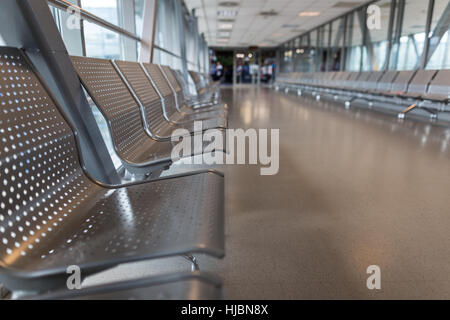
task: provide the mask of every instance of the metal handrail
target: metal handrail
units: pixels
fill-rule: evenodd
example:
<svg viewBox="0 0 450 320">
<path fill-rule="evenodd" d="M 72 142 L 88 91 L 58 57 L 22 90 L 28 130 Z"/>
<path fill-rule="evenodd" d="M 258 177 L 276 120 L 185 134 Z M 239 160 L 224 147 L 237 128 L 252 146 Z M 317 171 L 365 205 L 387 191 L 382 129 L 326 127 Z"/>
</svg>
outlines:
<svg viewBox="0 0 450 320">
<path fill-rule="evenodd" d="M 68 8 L 72 8 L 76 10 L 80 13 L 80 18 L 101 26 L 105 28 L 128 37 L 133 39 L 137 41 L 145 43 L 146 42 L 135 34 L 128 31 L 105 20 L 65 0 L 47 0 L 49 4 L 55 7 L 60 9 L 67 10 Z"/>
<path fill-rule="evenodd" d="M 135 34 L 128 31 L 101 18 L 87 11 L 80 7 L 69 2 L 65 0 L 47 0 L 49 4 L 59 9 L 66 10 L 69 8 L 76 10 L 80 13 L 80 18 L 88 21 L 112 31 L 123 35 L 147 45 L 147 42 L 142 39 Z M 182 57 L 172 52 L 157 45 L 153 45 L 153 48 L 159 50 L 172 56 L 177 58 L 182 59 Z"/>
</svg>

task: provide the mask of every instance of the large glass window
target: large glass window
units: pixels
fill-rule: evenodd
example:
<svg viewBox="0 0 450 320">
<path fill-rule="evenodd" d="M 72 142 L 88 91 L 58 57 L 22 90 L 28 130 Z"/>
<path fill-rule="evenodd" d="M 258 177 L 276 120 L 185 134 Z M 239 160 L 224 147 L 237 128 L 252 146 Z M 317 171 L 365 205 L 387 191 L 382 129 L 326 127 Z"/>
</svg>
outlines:
<svg viewBox="0 0 450 320">
<path fill-rule="evenodd" d="M 327 71 L 340 71 L 341 67 L 342 48 L 344 39 L 344 31 L 345 33 L 344 25 L 345 21 L 344 18 L 342 18 L 335 20 L 331 24 L 332 32 L 330 47 L 330 56 L 328 62 L 328 66 Z"/>
<path fill-rule="evenodd" d="M 397 27 L 394 33 L 394 44 L 392 48 L 390 63 L 390 69 L 397 70 L 412 70 L 420 67 L 420 63 L 424 48 L 426 36 L 425 36 L 427 13 L 429 1 L 406 0 L 403 8 L 400 1 L 398 4 L 397 11 Z M 403 23 L 398 23 L 399 19 L 403 19 Z"/>
<path fill-rule="evenodd" d="M 384 66 L 386 62 L 388 51 L 388 36 L 390 19 L 391 5 L 391 0 L 382 0 L 375 3 L 380 10 L 380 23 L 373 28 L 367 29 L 368 35 L 368 41 L 370 41 L 369 45 L 371 44 L 373 52 L 373 57 L 371 61 L 372 69 L 373 71 L 377 71 L 381 70 Z"/>
<path fill-rule="evenodd" d="M 84 55 L 92 57 L 115 59 L 121 59 L 133 61 L 137 60 L 137 53 L 138 41 L 126 36 L 105 28 L 95 23 L 85 20 L 81 22 L 74 23 L 74 18 L 77 12 L 72 9 L 65 11 L 51 6 L 51 10 L 56 23 L 70 55 Z M 80 6 L 86 11 L 108 22 L 126 30 L 133 34 L 136 34 L 135 15 L 135 1 L 139 4 L 141 0 L 70 0 L 70 2 L 76 6 Z"/>
<path fill-rule="evenodd" d="M 427 65 L 427 69 L 450 69 L 450 52 L 449 29 L 450 2 L 447 0 L 435 0 L 435 3 L 432 20 L 429 50 L 429 60 Z"/>
<path fill-rule="evenodd" d="M 363 38 L 362 27 L 359 21 L 357 12 L 354 12 L 349 15 L 348 20 L 349 22 L 347 28 L 347 42 L 346 46 L 347 48 L 347 52 L 346 71 L 360 71 L 361 66 L 362 52 Z"/>
<path fill-rule="evenodd" d="M 316 29 L 309 33 L 310 37 L 310 49 L 311 47 L 310 54 L 310 59 L 312 62 L 311 67 L 311 71 L 318 71 L 319 67 L 318 59 L 319 55 L 318 50 L 318 39 L 319 41 L 318 34 L 318 30 Z"/>
</svg>

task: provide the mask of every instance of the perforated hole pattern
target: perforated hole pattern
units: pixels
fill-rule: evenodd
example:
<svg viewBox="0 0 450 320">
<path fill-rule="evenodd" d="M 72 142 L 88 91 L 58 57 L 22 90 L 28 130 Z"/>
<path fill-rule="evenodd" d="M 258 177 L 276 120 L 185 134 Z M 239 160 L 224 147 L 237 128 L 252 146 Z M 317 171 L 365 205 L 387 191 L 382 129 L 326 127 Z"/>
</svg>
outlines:
<svg viewBox="0 0 450 320">
<path fill-rule="evenodd" d="M 19 51 L 12 48 L 0 48 L 0 191 L 0 266 L 17 270 L 39 270 L 59 267 L 62 273 L 68 265 L 77 264 L 81 266 L 103 261 L 104 265 L 113 265 L 115 260 L 125 261 L 133 257 L 172 254 L 197 247 L 223 249 L 223 227 L 220 220 L 223 215 L 223 179 L 215 174 L 201 174 L 113 190 L 103 189 L 86 178 L 79 164 L 73 133 Z"/>
<path fill-rule="evenodd" d="M 169 119 L 173 115 L 177 113 L 175 97 L 167 81 L 158 66 L 154 64 L 144 63 L 143 65 L 147 72 L 150 76 L 154 82 L 158 90 L 161 94 L 163 96 L 165 105 L 164 105 L 167 115 L 168 113 Z"/>
<path fill-rule="evenodd" d="M 117 65 L 128 82 L 145 109 L 146 119 L 148 125 L 151 132 L 158 135 L 162 132 L 167 132 L 168 123 L 165 119 L 163 115 L 162 102 L 159 96 L 153 87 L 150 81 L 147 77 L 140 64 L 134 62 L 116 61 Z"/>
<path fill-rule="evenodd" d="M 171 68 L 167 66 L 160 66 L 163 68 L 165 75 L 166 73 L 167 78 L 174 89 L 176 93 L 176 98 L 178 102 L 180 108 L 184 106 L 185 105 L 185 101 L 183 93 L 180 85 L 175 77 Z"/>
<path fill-rule="evenodd" d="M 63 225 L 67 225 L 75 211 L 92 192 L 92 187 L 83 174 L 78 161 L 76 148 L 72 132 L 18 50 L 10 48 L 1 48 L 0 69 L 0 102 L 1 106 L 0 123 L 0 180 L 1 184 L 0 207 L 0 259 L 2 265 L 11 265 L 34 258 L 41 259 L 42 252 L 51 252 L 53 244 L 53 239 Z"/>
<path fill-rule="evenodd" d="M 71 57 L 74 66 L 83 84 L 88 92 L 102 111 L 107 119 L 111 124 L 112 138 L 119 155 L 124 160 L 132 163 L 141 161 L 143 153 L 147 151 L 143 148 L 150 143 L 149 137 L 144 130 L 140 110 L 138 105 L 110 61 L 110 60 L 81 57 Z"/>
</svg>

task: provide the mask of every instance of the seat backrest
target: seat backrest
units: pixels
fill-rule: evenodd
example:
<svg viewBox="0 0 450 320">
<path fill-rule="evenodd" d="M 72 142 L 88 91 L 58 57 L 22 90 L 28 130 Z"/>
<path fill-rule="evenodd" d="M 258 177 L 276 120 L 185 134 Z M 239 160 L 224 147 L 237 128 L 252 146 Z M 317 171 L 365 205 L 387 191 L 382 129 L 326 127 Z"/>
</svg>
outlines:
<svg viewBox="0 0 450 320">
<path fill-rule="evenodd" d="M 391 92 L 401 94 L 406 92 L 410 83 L 416 72 L 417 71 L 399 71 L 396 76 L 391 85 L 389 89 Z"/>
<path fill-rule="evenodd" d="M 343 84 L 344 88 L 353 88 L 355 86 L 356 82 L 356 81 L 360 75 L 360 73 L 358 72 L 351 72 L 348 79 L 343 81 Z"/>
<path fill-rule="evenodd" d="M 369 72 L 365 71 L 366 72 L 361 72 L 360 75 L 357 80 L 353 83 L 353 87 L 359 89 L 366 89 L 367 87 L 367 82 L 372 73 L 373 72 Z"/>
<path fill-rule="evenodd" d="M 386 71 L 379 81 L 376 89 L 379 91 L 390 91 L 392 87 L 392 85 L 398 74 L 398 71 Z"/>
<path fill-rule="evenodd" d="M 204 93 L 205 91 L 205 89 L 203 85 L 200 77 L 197 72 L 191 70 L 189 73 L 193 81 L 198 94 L 200 95 Z"/>
<path fill-rule="evenodd" d="M 372 72 L 370 76 L 367 80 L 366 83 L 366 87 L 368 90 L 372 90 L 377 88 L 378 82 L 380 80 L 384 73 L 383 71 L 375 71 L 377 72 Z"/>
<path fill-rule="evenodd" d="M 428 88 L 428 86 L 433 78 L 437 71 L 438 70 L 418 70 L 411 81 L 407 91 L 409 95 L 410 94 L 421 95 L 426 93 Z"/>
<path fill-rule="evenodd" d="M 182 87 L 183 91 L 185 96 L 190 96 L 189 85 L 187 81 L 184 77 L 182 72 L 179 70 L 175 70 L 175 74 L 178 80 L 178 81 Z"/>
<path fill-rule="evenodd" d="M 149 137 L 144 130 L 143 121 L 140 107 L 126 86 L 110 60 L 103 59 L 72 56 L 71 59 L 75 69 L 84 87 L 107 121 L 109 125 L 113 144 L 116 151 L 120 158 L 129 163 L 136 163 L 143 156 L 141 147 Z"/>
<path fill-rule="evenodd" d="M 179 111 L 181 107 L 185 105 L 185 101 L 183 91 L 181 86 L 175 76 L 173 71 L 169 66 L 165 66 L 161 65 L 160 67 L 161 67 L 163 71 L 166 76 L 168 81 L 172 87 L 175 92 L 176 97 L 176 101 L 178 105 L 178 109 Z"/>
<path fill-rule="evenodd" d="M 161 98 L 155 89 L 151 81 L 145 73 L 142 66 L 136 62 L 114 61 L 123 76 L 131 87 L 144 109 L 144 115 L 145 123 L 144 123 L 149 135 L 153 136 L 153 134 L 158 132 L 161 127 L 166 123 L 163 112 L 162 102 Z"/>
<path fill-rule="evenodd" d="M 428 93 L 441 96 L 444 98 L 450 98 L 450 70 L 440 70 L 432 81 L 429 87 Z"/>
<path fill-rule="evenodd" d="M 65 243 L 65 235 L 61 231 L 61 226 L 84 219 L 79 211 L 98 187 L 87 178 L 82 169 L 78 159 L 78 153 L 74 133 L 59 110 L 21 51 L 15 48 L 0 47 L 0 102 L 2 111 L 0 118 L 0 268 L 27 268 L 36 261 L 51 264 L 52 254 L 58 252 L 55 239 Z"/>
<path fill-rule="evenodd" d="M 156 88 L 163 98 L 164 108 L 166 114 L 169 118 L 177 112 L 177 108 L 175 95 L 166 79 L 158 65 L 149 63 L 142 63 L 145 70 L 151 78 L 156 87 Z"/>
</svg>

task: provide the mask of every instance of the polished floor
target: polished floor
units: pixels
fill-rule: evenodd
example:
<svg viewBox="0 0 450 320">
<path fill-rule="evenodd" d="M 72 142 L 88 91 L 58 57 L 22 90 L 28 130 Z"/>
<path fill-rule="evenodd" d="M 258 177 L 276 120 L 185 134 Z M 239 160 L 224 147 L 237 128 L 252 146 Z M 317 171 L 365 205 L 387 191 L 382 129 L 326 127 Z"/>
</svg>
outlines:
<svg viewBox="0 0 450 320">
<path fill-rule="evenodd" d="M 231 299 L 383 299 L 450 298 L 450 129 L 407 120 L 399 123 L 394 117 L 362 109 L 346 110 L 340 105 L 275 92 L 267 88 L 240 87 L 223 89 L 223 97 L 231 107 L 230 128 L 280 128 L 280 170 L 276 176 L 261 176 L 258 166 L 233 165 L 220 168 L 226 173 L 226 258 L 220 261 L 200 256 L 201 269 L 216 273 L 223 278 L 226 298 Z M 125 274 L 142 275 L 169 268 L 188 268 L 182 258 L 175 258 L 170 261 L 159 261 L 159 266 L 148 262 L 119 267 L 103 276 L 115 276 L 121 278 Z M 366 286 L 366 268 L 372 264 L 381 267 L 381 290 L 368 290 Z M 185 166 L 173 167 L 171 173 L 186 170 Z M 89 281 L 101 281 L 101 276 Z"/>
</svg>

